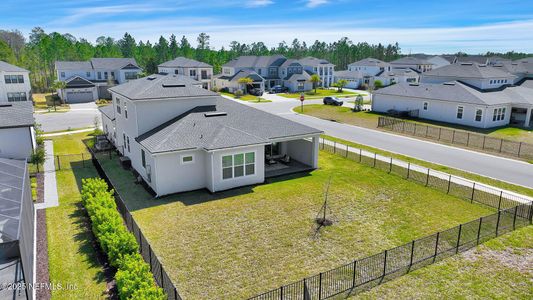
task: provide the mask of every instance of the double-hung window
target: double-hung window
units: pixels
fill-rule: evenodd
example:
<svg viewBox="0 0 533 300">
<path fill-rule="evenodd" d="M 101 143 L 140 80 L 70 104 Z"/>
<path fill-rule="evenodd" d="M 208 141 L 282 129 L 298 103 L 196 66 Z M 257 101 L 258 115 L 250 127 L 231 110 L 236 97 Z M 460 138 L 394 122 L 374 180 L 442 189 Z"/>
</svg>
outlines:
<svg viewBox="0 0 533 300">
<path fill-rule="evenodd" d="M 25 92 L 17 92 L 13 93 L 7 93 L 8 101 L 8 102 L 12 102 L 27 101 L 27 97 Z"/>
<path fill-rule="evenodd" d="M 457 111 L 456 118 L 458 119 L 462 119 L 463 117 L 464 108 L 463 106 L 459 106 L 457 107 Z"/>
<path fill-rule="evenodd" d="M 506 108 L 498 108 L 493 110 L 493 121 L 500 121 L 505 119 Z"/>
<path fill-rule="evenodd" d="M 428 109 L 428 102 L 424 102 L 423 105 L 423 110 L 427 111 Z"/>
<path fill-rule="evenodd" d="M 120 114 L 121 114 L 121 108 L 120 99 L 118 98 L 116 98 L 116 105 L 117 113 Z"/>
<path fill-rule="evenodd" d="M 483 111 L 482 109 L 476 109 L 475 121 L 477 122 L 481 122 L 482 121 L 482 117 Z"/>
<path fill-rule="evenodd" d="M 4 79 L 6 84 L 11 84 L 24 83 L 24 79 L 23 75 L 4 75 Z"/>
<path fill-rule="evenodd" d="M 225 179 L 237 178 L 240 177 L 254 175 L 255 173 L 255 152 L 250 152 L 246 153 L 242 153 L 231 155 L 227 155 L 222 157 L 222 178 Z"/>
<path fill-rule="evenodd" d="M 128 116 L 128 113 L 127 106 L 126 102 L 124 102 L 124 116 L 127 120 Z"/>
</svg>

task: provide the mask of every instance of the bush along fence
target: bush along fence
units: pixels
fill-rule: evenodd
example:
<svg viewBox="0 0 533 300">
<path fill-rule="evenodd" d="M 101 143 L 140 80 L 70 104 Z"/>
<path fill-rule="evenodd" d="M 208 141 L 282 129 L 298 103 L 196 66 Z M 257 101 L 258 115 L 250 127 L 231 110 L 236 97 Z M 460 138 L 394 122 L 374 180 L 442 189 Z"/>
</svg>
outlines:
<svg viewBox="0 0 533 300">
<path fill-rule="evenodd" d="M 177 289 L 164 269 L 160 261 L 132 216 L 119 193 L 117 192 L 112 183 L 100 164 L 91 148 L 90 149 L 92 157 L 92 161 L 99 175 L 113 190 L 112 198 L 114 199 L 114 206 L 122 218 L 123 221 L 134 239 L 139 245 L 139 258 L 144 259 L 148 271 L 152 273 L 155 283 L 163 290 L 166 295 L 166 299 L 171 300 L 180 300 L 182 299 Z M 113 158 L 112 151 L 108 151 L 109 158 Z"/>
<path fill-rule="evenodd" d="M 443 180 L 441 176 L 432 176 L 430 172 L 420 172 L 420 169 L 411 169 L 409 164 L 403 167 L 391 159 L 387 159 L 371 153 L 360 150 L 356 151 L 348 146 L 322 139 L 320 145 L 320 149 L 358 161 L 372 167 L 376 167 L 388 172 L 395 172 L 425 185 L 439 188 L 443 191 L 471 201 L 475 201 L 498 209 L 498 212 L 410 242 L 374 255 L 352 261 L 344 265 L 278 288 L 251 298 L 255 300 L 286 299 L 325 299 L 345 293 L 353 294 L 370 288 L 409 272 L 471 248 L 500 235 L 532 224 L 533 204 L 527 199 L 515 195 L 505 194 L 502 190 L 496 195 L 483 189 L 479 190 L 475 183 L 471 188 L 455 183 L 449 175 L 447 180 Z"/>
<path fill-rule="evenodd" d="M 115 277 L 117 284 L 118 292 L 120 299 L 166 299 L 163 290 L 156 285 L 148 265 L 144 261 L 138 251 L 138 246 L 134 237 L 125 227 L 113 199 L 113 192 L 108 190 L 108 185 L 104 180 L 95 178 L 91 179 L 83 179 L 82 184 L 82 202 L 91 220 L 92 230 L 105 253 L 106 253 L 111 265 L 118 269 Z"/>
<path fill-rule="evenodd" d="M 486 135 L 451 129 L 436 126 L 419 124 L 413 122 L 409 122 L 399 119 L 382 116 L 378 118 L 378 127 L 415 136 L 431 139 L 464 146 L 471 148 L 480 149 L 491 152 L 501 153 L 522 158 L 533 159 L 533 144 L 526 143 L 491 137 Z"/>
</svg>

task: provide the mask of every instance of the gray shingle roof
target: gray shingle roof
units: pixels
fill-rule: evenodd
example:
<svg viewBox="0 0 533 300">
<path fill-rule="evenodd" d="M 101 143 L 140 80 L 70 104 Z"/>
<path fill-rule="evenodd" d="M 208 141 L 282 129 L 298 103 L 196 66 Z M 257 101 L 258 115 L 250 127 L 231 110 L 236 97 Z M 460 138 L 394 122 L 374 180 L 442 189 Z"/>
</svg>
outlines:
<svg viewBox="0 0 533 300">
<path fill-rule="evenodd" d="M 341 71 L 336 71 L 335 73 L 335 77 L 344 78 L 362 78 L 363 76 L 363 74 L 362 73 L 358 71 L 353 71 L 343 70 Z"/>
<path fill-rule="evenodd" d="M 55 69 L 58 70 L 93 70 L 92 65 L 90 61 L 56 61 L 55 64 Z"/>
<path fill-rule="evenodd" d="M 0 128 L 18 127 L 22 127 L 33 126 L 34 122 L 33 113 L 33 105 L 31 101 L 23 101 L 19 102 L 0 103 Z"/>
<path fill-rule="evenodd" d="M 228 79 L 228 80 L 236 82 L 241 78 L 245 77 L 249 77 L 255 82 L 260 82 L 264 80 L 264 78 L 251 69 L 244 69 L 242 70 L 241 70 Z"/>
<path fill-rule="evenodd" d="M 316 66 L 330 64 L 333 64 L 331 63 L 325 59 L 322 59 L 309 56 L 298 60 L 299 63 L 305 66 Z"/>
<path fill-rule="evenodd" d="M 281 55 L 274 55 L 272 56 L 241 56 L 232 60 L 227 63 L 223 65 L 223 67 L 246 68 L 263 68 L 274 65 L 275 66 L 279 66 L 287 59 Z"/>
<path fill-rule="evenodd" d="M 513 75 L 505 71 L 500 68 L 495 68 L 490 66 L 474 63 L 458 63 L 456 64 L 452 64 L 441 67 L 424 73 L 423 76 L 428 76 L 429 77 L 433 76 L 446 77 L 469 78 L 493 78 L 512 77 Z"/>
<path fill-rule="evenodd" d="M 307 72 L 302 72 L 302 74 L 297 73 L 291 74 L 292 75 L 286 77 L 285 80 L 292 81 L 308 81 L 311 77 L 311 75 Z"/>
<path fill-rule="evenodd" d="M 178 57 L 174 59 L 163 63 L 158 66 L 161 67 L 177 67 L 196 68 L 212 68 L 212 66 L 206 63 L 202 62 L 196 60 L 183 57 Z"/>
<path fill-rule="evenodd" d="M 8 63 L 3 61 L 0 61 L 0 71 L 11 72 L 30 72 L 27 70 L 22 68 Z"/>
<path fill-rule="evenodd" d="M 143 100 L 169 98 L 189 97 L 204 96 L 215 96 L 219 94 L 202 88 L 199 82 L 186 76 L 173 74 L 169 75 L 155 74 L 149 76 L 127 82 L 110 88 L 109 91 L 131 99 L 129 100 Z"/>
<path fill-rule="evenodd" d="M 404 65 L 428 65 L 432 64 L 432 63 L 424 59 L 422 59 L 414 57 L 403 57 L 396 60 L 390 62 L 390 64 L 397 65 L 395 64 Z"/>
<path fill-rule="evenodd" d="M 388 66 L 388 63 L 385 62 L 378 59 L 370 58 L 366 58 L 352 63 L 347 66 L 369 66 L 384 67 Z"/>
<path fill-rule="evenodd" d="M 130 64 L 139 68 L 134 58 L 93 58 L 88 61 L 56 61 L 55 66 L 56 70 L 115 70 L 120 69 Z"/>
<path fill-rule="evenodd" d="M 20 227 L 21 215 L 24 215 L 23 210 L 23 201 L 31 201 L 31 199 L 25 198 L 25 193 L 29 184 L 26 179 L 26 162 L 21 160 L 8 159 L 4 158 L 0 158 L 0 223 L 4 224 L 0 227 L 0 238 L 3 243 L 20 239 Z M 33 209 L 32 204 L 29 209 Z"/>
<path fill-rule="evenodd" d="M 298 60 L 294 59 L 288 59 L 286 60 L 285 60 L 281 66 L 281 67 L 296 66 L 302 66 L 302 65 Z"/>
<path fill-rule="evenodd" d="M 456 59 L 456 63 L 462 63 L 466 62 L 482 64 L 486 64 L 487 62 L 487 57 L 480 55 L 468 55 L 466 56 L 457 56 Z"/>
<path fill-rule="evenodd" d="M 114 116 L 115 111 L 113 105 L 110 104 L 110 105 L 101 106 L 98 108 L 101 113 L 105 115 L 105 116 L 111 120 L 114 120 L 115 118 L 115 114 Z"/>
<path fill-rule="evenodd" d="M 269 143 L 278 138 L 316 134 L 320 134 L 322 131 L 283 118 L 218 96 L 216 106 L 208 106 L 198 107 L 138 137 L 137 141 L 151 153 L 157 153 L 190 149 L 201 149 L 210 150 Z M 213 116 L 209 117 L 205 114 L 224 111 L 227 115 Z"/>
</svg>

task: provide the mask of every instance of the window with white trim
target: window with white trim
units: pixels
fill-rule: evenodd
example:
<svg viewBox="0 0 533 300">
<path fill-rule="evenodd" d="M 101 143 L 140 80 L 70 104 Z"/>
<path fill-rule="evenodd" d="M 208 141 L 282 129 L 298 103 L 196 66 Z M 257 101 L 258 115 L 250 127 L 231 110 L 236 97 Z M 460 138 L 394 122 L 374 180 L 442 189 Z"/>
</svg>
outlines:
<svg viewBox="0 0 533 300">
<path fill-rule="evenodd" d="M 125 101 L 124 104 L 124 115 L 127 120 L 128 116 L 127 105 Z"/>
<path fill-rule="evenodd" d="M 458 106 L 457 109 L 456 118 L 458 119 L 462 119 L 463 117 L 464 107 L 462 106 Z"/>
<path fill-rule="evenodd" d="M 118 114 L 121 114 L 121 108 L 120 99 L 118 98 L 116 98 L 116 109 Z"/>
<path fill-rule="evenodd" d="M 146 163 L 145 152 L 142 148 L 141 150 L 141 157 L 142 165 L 145 169 L 146 167 Z"/>
<path fill-rule="evenodd" d="M 228 155 L 222 156 L 222 178 L 225 179 L 237 178 L 240 177 L 254 175 L 255 173 L 255 152 L 249 152 L 245 153 L 241 153 L 232 155 Z"/>
<path fill-rule="evenodd" d="M 427 111 L 428 109 L 429 102 L 428 104 L 428 102 L 424 102 L 423 105 L 423 110 Z"/>
<path fill-rule="evenodd" d="M 182 155 L 181 158 L 181 163 L 184 164 L 189 164 L 194 163 L 194 156 L 192 155 Z"/>
<path fill-rule="evenodd" d="M 14 93 L 7 93 L 8 102 L 14 102 L 27 101 L 27 97 L 25 92 L 16 92 Z"/>
<path fill-rule="evenodd" d="M 475 121 L 477 122 L 481 122 L 482 121 L 482 117 L 483 111 L 482 109 L 476 109 Z"/>
</svg>

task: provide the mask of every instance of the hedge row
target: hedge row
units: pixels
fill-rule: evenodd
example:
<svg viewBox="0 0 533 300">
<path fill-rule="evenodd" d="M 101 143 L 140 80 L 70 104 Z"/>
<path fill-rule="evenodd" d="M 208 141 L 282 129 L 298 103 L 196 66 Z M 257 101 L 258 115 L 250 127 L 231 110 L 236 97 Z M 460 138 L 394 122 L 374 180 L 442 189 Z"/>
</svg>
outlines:
<svg viewBox="0 0 533 300">
<path fill-rule="evenodd" d="M 149 299 L 160 300 L 167 299 L 162 289 L 156 286 L 155 282 L 149 267 L 138 252 L 138 246 L 135 237 L 127 230 L 117 209 L 113 196 L 113 192 L 108 190 L 108 186 L 104 180 L 97 178 L 91 178 L 82 180 L 82 202 L 85 207 L 92 222 L 92 229 L 101 247 L 107 255 L 111 265 L 117 268 L 116 279 L 120 299 Z"/>
</svg>

